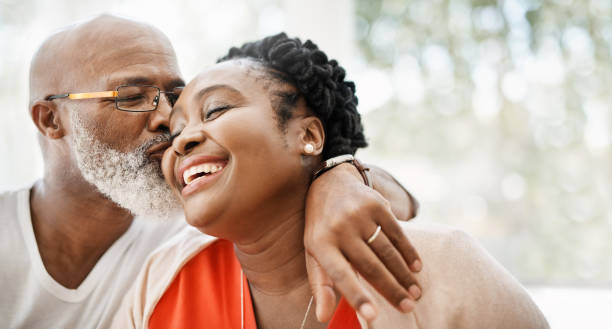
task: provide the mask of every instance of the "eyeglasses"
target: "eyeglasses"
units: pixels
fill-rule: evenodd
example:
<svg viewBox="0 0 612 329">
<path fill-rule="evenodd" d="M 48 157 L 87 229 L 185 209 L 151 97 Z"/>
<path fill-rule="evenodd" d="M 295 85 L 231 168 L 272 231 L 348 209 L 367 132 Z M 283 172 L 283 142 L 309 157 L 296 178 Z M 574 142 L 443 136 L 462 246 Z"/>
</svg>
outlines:
<svg viewBox="0 0 612 329">
<path fill-rule="evenodd" d="M 146 112 L 155 111 L 158 106 L 161 94 L 165 94 L 170 103 L 173 107 L 184 87 L 177 87 L 170 91 L 161 91 L 158 87 L 150 85 L 122 85 L 117 87 L 115 91 L 109 91 L 82 93 L 71 93 L 47 96 L 44 100 L 62 99 L 60 98 L 77 99 L 108 98 L 114 97 L 117 110 L 128 112 Z"/>
</svg>

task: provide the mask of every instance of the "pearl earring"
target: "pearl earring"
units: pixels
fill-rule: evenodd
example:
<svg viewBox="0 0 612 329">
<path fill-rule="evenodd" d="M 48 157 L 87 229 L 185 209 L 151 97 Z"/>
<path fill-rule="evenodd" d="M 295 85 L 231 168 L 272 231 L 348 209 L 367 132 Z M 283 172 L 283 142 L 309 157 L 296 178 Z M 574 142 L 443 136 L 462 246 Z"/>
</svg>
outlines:
<svg viewBox="0 0 612 329">
<path fill-rule="evenodd" d="M 312 154 L 314 151 L 314 145 L 309 143 L 305 145 L 304 146 L 304 152 L 307 154 Z"/>
</svg>

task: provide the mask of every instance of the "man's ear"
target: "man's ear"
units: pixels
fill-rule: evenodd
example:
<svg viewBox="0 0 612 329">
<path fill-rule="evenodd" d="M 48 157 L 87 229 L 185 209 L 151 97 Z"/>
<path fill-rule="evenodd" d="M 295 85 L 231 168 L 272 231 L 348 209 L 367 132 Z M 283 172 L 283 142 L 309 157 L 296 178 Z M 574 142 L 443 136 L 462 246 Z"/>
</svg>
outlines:
<svg viewBox="0 0 612 329">
<path fill-rule="evenodd" d="M 31 105 L 30 111 L 31 117 L 37 128 L 43 136 L 53 139 L 58 139 L 64 137 L 64 130 L 58 111 L 56 104 L 51 101 L 37 101 Z"/>
<path fill-rule="evenodd" d="M 301 120 L 303 121 L 301 123 L 300 140 L 300 144 L 302 151 L 303 155 L 317 156 L 321 154 L 323 150 L 325 139 L 325 133 L 323 125 L 321 121 L 317 117 L 313 116 L 309 116 Z M 312 145 L 312 148 L 305 146 L 309 144 Z"/>
</svg>

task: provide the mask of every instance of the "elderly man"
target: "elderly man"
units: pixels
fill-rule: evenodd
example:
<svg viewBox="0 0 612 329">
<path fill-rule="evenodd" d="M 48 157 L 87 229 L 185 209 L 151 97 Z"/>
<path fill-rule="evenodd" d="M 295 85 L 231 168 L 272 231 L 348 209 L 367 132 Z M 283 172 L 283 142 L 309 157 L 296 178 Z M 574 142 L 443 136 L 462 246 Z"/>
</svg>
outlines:
<svg viewBox="0 0 612 329">
<path fill-rule="evenodd" d="M 39 132 L 39 140 L 44 160 L 44 177 L 29 188 L 0 194 L 0 219 L 4 227 L 0 234 L 1 284 L 0 313 L 5 328 L 106 328 L 148 254 L 185 226 L 182 220 L 170 220 L 176 211 L 176 204 L 160 173 L 159 159 L 169 144 L 168 115 L 183 85 L 173 48 L 167 38 L 153 27 L 110 16 L 102 16 L 53 35 L 44 42 L 32 60 L 30 75 L 30 115 Z M 410 271 L 419 271 L 421 266 L 416 253 L 393 218 L 410 219 L 414 212 L 410 196 L 389 176 L 378 170 L 372 170 L 374 187 L 379 193 L 365 186 L 359 173 L 351 164 L 341 164 L 313 181 L 307 200 L 306 245 L 311 283 L 317 302 L 317 315 L 322 320 L 328 320 L 335 304 L 335 287 L 366 318 L 376 316 L 377 308 L 371 294 L 362 286 L 353 270 L 354 267 L 391 302 L 401 309 L 402 300 L 419 298 L 420 292 Z M 351 251 L 357 243 L 365 243 L 376 225 L 382 226 L 381 238 L 370 245 L 373 252 L 368 255 L 355 255 Z M 153 99 L 149 106 L 136 108 L 125 105 L 131 101 L 129 88 L 146 89 Z M 167 218 L 155 222 L 154 217 Z"/>
</svg>

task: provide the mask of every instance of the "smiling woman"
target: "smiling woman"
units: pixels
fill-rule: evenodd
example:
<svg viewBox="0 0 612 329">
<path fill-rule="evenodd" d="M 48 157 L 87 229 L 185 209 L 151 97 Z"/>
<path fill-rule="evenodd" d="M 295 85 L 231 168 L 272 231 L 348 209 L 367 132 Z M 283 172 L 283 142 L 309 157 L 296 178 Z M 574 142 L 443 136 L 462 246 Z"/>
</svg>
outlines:
<svg viewBox="0 0 612 329">
<path fill-rule="evenodd" d="M 152 255 L 117 320 L 116 326 L 144 328 L 182 328 L 199 327 L 224 328 L 409 328 L 547 328 L 546 321 L 520 285 L 465 234 L 445 227 L 417 224 L 408 224 L 406 231 L 428 262 L 420 275 L 426 293 L 417 304 L 409 298 L 402 302 L 399 310 L 381 301 L 382 296 L 370 288 L 371 293 L 379 303 L 381 316 L 368 323 L 342 299 L 329 324 L 319 323 L 310 311 L 313 299 L 308 285 L 304 249 L 304 200 L 314 173 L 321 161 L 342 153 L 353 153 L 365 144 L 353 83 L 344 80 L 344 70 L 309 41 L 305 43 L 280 34 L 230 50 L 222 62 L 204 71 L 186 86 L 172 113 L 170 128 L 175 136 L 172 147 L 165 153 L 162 165 L 166 180 L 182 201 L 188 223 L 204 233 L 222 238 L 213 240 L 196 231 L 189 231 Z M 377 229 L 357 253 L 372 253 L 371 247 L 387 238 L 383 230 Z M 421 291 L 410 289 L 410 293 L 418 298 Z M 463 288 L 478 285 L 477 291 Z"/>
</svg>

